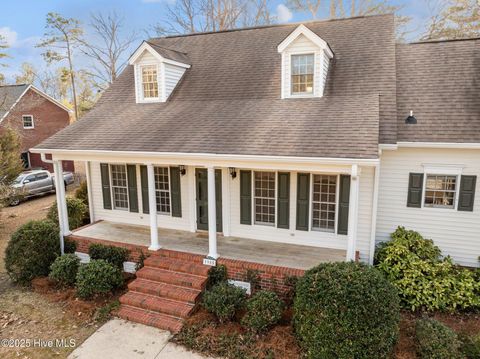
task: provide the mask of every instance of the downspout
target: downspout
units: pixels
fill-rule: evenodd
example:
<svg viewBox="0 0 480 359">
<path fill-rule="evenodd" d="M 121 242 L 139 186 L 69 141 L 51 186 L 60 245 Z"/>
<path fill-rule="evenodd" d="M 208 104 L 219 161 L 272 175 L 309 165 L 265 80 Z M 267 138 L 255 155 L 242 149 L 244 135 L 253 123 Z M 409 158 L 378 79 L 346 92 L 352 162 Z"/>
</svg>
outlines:
<svg viewBox="0 0 480 359">
<path fill-rule="evenodd" d="M 52 160 L 48 160 L 46 157 L 46 153 L 42 152 L 41 154 L 41 158 L 42 162 L 48 163 L 51 164 L 55 163 L 53 161 L 53 158 Z"/>
<path fill-rule="evenodd" d="M 380 173 L 380 169 L 381 167 L 380 162 L 375 166 L 374 182 L 373 197 L 372 209 L 371 230 L 370 246 L 369 257 L 369 264 L 373 266 L 375 248 L 376 236 L 376 224 L 377 220 L 378 202 L 379 187 Z"/>
</svg>

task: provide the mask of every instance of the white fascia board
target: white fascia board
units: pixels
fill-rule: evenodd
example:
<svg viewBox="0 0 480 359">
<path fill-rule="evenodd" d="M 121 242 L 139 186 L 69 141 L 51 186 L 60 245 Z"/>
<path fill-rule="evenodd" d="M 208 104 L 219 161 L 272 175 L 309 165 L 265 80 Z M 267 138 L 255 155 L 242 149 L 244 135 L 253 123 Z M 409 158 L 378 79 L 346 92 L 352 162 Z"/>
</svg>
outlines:
<svg viewBox="0 0 480 359">
<path fill-rule="evenodd" d="M 327 55 L 331 58 L 333 58 L 333 53 L 330 48 L 327 42 L 325 41 L 312 31 L 302 24 L 301 24 L 291 33 L 278 45 L 277 49 L 279 53 L 282 53 L 298 36 L 303 35 L 312 42 L 320 48 L 324 50 Z"/>
<path fill-rule="evenodd" d="M 192 67 L 188 64 L 185 64 L 180 62 L 168 59 L 167 59 L 162 56 L 145 41 L 143 41 L 143 42 L 132 55 L 129 60 L 128 63 L 133 66 L 142 55 L 144 51 L 148 51 L 150 53 L 160 62 L 168 63 L 177 66 L 185 68 L 189 68 Z"/>
<path fill-rule="evenodd" d="M 418 148 L 441 149 L 480 149 L 480 143 L 459 143 L 437 142 L 399 142 L 396 144 L 379 144 L 379 150 L 396 150 L 399 148 Z"/>
</svg>

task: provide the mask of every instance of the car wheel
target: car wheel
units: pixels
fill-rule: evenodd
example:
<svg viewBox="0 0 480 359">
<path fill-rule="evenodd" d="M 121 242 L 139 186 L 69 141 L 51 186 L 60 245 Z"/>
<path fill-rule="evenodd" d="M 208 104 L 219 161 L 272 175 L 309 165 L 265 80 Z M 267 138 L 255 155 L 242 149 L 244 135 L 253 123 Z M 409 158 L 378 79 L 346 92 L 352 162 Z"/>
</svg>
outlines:
<svg viewBox="0 0 480 359">
<path fill-rule="evenodd" d="M 15 206 L 19 205 L 20 201 L 20 199 L 19 198 L 15 198 L 15 199 L 10 200 L 10 206 Z"/>
</svg>

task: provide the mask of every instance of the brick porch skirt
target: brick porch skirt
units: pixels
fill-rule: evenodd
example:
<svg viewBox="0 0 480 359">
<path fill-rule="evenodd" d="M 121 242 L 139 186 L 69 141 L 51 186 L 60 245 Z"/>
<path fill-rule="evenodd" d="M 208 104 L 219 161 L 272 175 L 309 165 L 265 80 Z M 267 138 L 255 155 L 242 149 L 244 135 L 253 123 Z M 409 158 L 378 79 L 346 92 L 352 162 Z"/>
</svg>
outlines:
<svg viewBox="0 0 480 359">
<path fill-rule="evenodd" d="M 252 283 L 252 288 L 272 290 L 283 296 L 290 292 L 292 288 L 292 278 L 302 276 L 305 271 L 300 269 L 271 265 L 221 257 L 217 259 L 217 265 L 226 265 L 228 278 L 230 279 L 248 282 Z M 94 243 L 99 243 L 105 245 L 111 245 L 125 248 L 129 250 L 129 261 L 134 262 L 139 262 L 142 257 L 157 256 L 162 256 L 202 264 L 205 256 L 191 253 L 164 249 L 157 251 L 149 251 L 147 246 L 123 243 L 73 235 L 65 237 L 76 242 L 76 251 L 88 254 L 89 246 Z"/>
</svg>

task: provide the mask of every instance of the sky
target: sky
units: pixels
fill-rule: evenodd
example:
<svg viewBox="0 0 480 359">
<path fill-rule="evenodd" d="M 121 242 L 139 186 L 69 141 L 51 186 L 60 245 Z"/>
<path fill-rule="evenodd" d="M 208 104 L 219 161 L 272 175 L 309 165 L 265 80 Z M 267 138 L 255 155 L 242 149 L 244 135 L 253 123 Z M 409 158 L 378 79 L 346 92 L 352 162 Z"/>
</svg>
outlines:
<svg viewBox="0 0 480 359">
<path fill-rule="evenodd" d="M 138 43 L 132 45 L 132 51 L 147 35 L 145 30 L 157 23 L 161 23 L 165 16 L 165 5 L 176 0 L 35 0 L 2 0 L 2 10 L 0 14 L 0 32 L 6 39 L 10 47 L 8 51 L 9 57 L 5 62 L 8 66 L 0 70 L 6 77 L 7 81 L 12 82 L 19 71 L 22 62 L 29 62 L 42 69 L 45 65 L 41 56 L 42 50 L 35 47 L 45 33 L 45 17 L 48 12 L 56 12 L 65 17 L 74 17 L 88 25 L 90 13 L 106 13 L 114 11 L 125 18 L 125 31 L 130 32 L 135 31 L 138 35 Z M 402 14 L 410 16 L 412 20 L 409 27 L 412 33 L 408 35 L 407 40 L 414 40 L 424 30 L 423 25 L 430 16 L 427 0 L 392 0 L 391 3 L 395 5 L 402 5 Z M 309 19 L 308 14 L 295 12 L 286 6 L 286 0 L 272 0 L 272 13 L 277 16 L 277 23 L 296 22 Z M 326 0 L 324 0 L 324 6 L 319 17 L 326 17 L 328 12 Z M 78 68 L 85 64 L 86 59 L 80 57 L 76 60 Z"/>
</svg>

